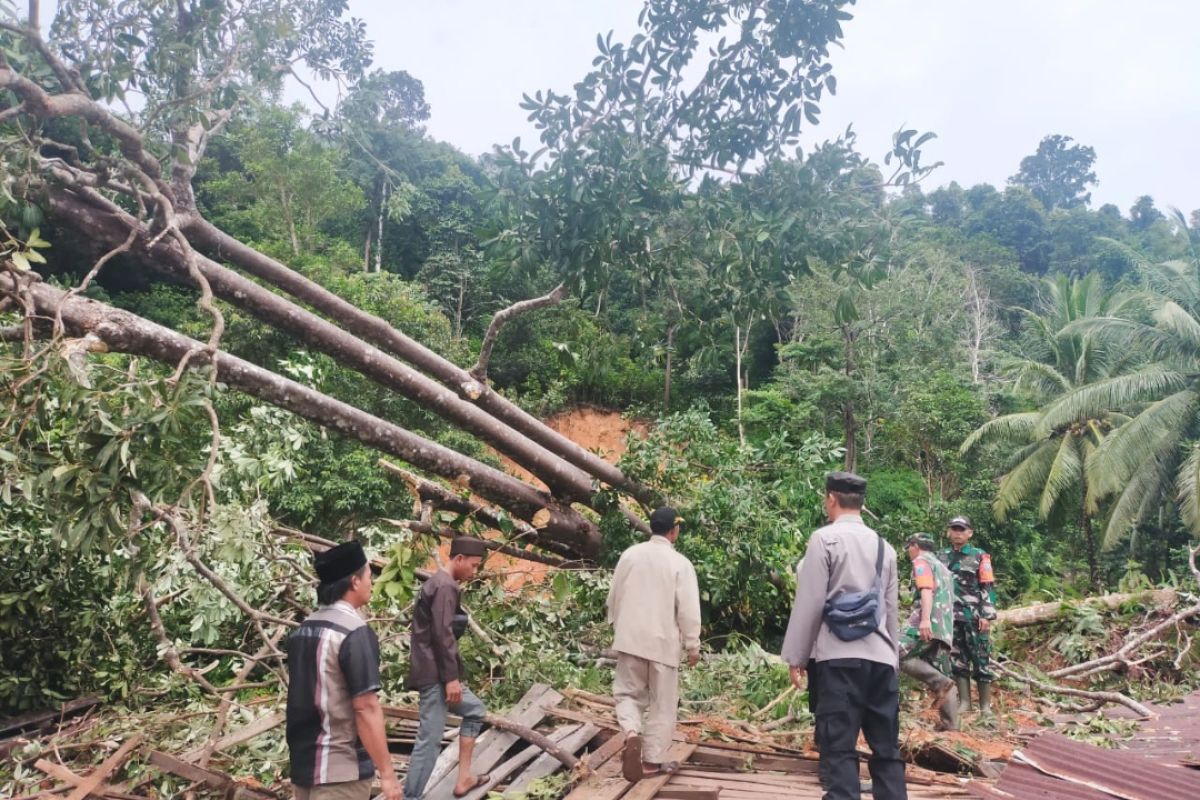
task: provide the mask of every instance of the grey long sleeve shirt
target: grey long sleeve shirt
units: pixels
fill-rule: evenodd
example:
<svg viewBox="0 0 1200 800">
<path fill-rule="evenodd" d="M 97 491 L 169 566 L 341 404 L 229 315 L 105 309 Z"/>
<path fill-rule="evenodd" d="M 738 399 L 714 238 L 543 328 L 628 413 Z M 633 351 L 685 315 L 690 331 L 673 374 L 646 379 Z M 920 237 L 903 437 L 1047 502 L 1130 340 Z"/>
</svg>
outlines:
<svg viewBox="0 0 1200 800">
<path fill-rule="evenodd" d="M 797 591 L 780 657 L 789 665 L 806 666 L 809 660 L 820 661 L 857 658 L 890 665 L 898 670 L 898 582 L 895 548 L 885 542 L 881 579 L 883 620 L 876 632 L 856 641 L 843 641 L 835 636 L 822 621 L 825 601 L 843 591 L 866 591 L 874 582 L 878 535 L 855 514 L 844 514 L 831 524 L 817 530 L 811 537 L 804 557 L 797 569 Z"/>
</svg>

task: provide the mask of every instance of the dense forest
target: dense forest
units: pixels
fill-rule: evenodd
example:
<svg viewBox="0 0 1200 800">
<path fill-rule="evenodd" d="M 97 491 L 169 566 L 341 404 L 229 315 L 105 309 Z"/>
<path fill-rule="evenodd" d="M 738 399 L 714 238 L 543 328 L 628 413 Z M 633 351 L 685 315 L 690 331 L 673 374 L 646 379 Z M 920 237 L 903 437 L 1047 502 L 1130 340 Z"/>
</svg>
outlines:
<svg viewBox="0 0 1200 800">
<path fill-rule="evenodd" d="M 1003 606 L 1156 586 L 1187 575 L 1187 546 L 1200 528 L 1200 211 L 1161 209 L 1146 195 L 1128 209 L 1091 203 L 1098 152 L 1063 131 L 1047 131 L 1003 186 L 941 184 L 934 132 L 898 130 L 890 153 L 862 153 L 852 130 L 803 149 L 837 87 L 828 54 L 849 15 L 849 2 L 730 3 L 649 0 L 633 40 L 598 37 L 595 67 L 565 94 L 531 88 L 524 103 L 541 141 L 513 141 L 477 158 L 429 136 L 421 75 L 372 70 L 369 35 L 334 0 L 171 4 L 63 1 L 44 40 L 15 11 L 0 25 L 3 263 L 0 316 L 0 709 L 15 712 L 93 691 L 126 699 L 148 689 L 185 695 L 236 678 L 246 653 L 258 653 L 268 677 L 277 634 L 313 603 L 306 540 L 359 538 L 384 561 L 375 604 L 390 686 L 404 677 L 406 610 L 442 528 L 497 534 L 550 565 L 547 581 L 507 592 L 501 579 L 481 582 L 468 596 L 477 621 L 494 639 L 467 646 L 493 697 L 511 701 L 536 679 L 587 686 L 608 680 L 586 655 L 604 646 L 603 599 L 610 567 L 654 501 L 668 498 L 688 521 L 679 547 L 698 567 L 708 649 L 734 657 L 751 645 L 775 653 L 792 598 L 795 565 L 820 517 L 821 475 L 842 466 L 868 477 L 870 521 L 895 544 L 917 530 L 940 535 L 950 515 L 968 513 L 994 561 Z M 583 405 L 613 410 L 639 422 L 615 468 L 546 435 L 536 421 Z M 283 86 L 311 73 L 346 87 L 336 107 L 284 103 Z M 751 32 L 708 49 L 707 38 L 730 25 Z M 535 486 L 502 471 L 514 463 L 539 480 Z M 685 66 L 712 59 L 702 79 Z"/>
</svg>

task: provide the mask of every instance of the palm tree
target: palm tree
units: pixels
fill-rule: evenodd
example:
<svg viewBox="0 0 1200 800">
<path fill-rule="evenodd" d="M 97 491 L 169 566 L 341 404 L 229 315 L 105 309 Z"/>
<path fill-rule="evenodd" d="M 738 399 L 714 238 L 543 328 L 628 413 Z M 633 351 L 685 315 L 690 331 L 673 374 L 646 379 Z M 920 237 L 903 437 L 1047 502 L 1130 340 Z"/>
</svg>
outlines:
<svg viewBox="0 0 1200 800">
<path fill-rule="evenodd" d="M 1105 340 L 1109 347 L 1146 354 L 1150 363 L 1136 372 L 1107 378 L 1064 395 L 1044 411 L 1038 430 L 1050 429 L 1066 420 L 1097 414 L 1107 409 L 1128 409 L 1134 414 L 1128 423 L 1111 433 L 1086 460 L 1085 472 L 1091 488 L 1091 507 L 1109 497 L 1113 501 L 1103 540 L 1105 548 L 1116 543 L 1169 500 L 1176 500 L 1183 520 L 1193 533 L 1200 533 L 1200 258 L 1193 248 L 1190 259 L 1153 264 L 1139 263 L 1148 290 L 1141 296 L 1145 312 L 1142 316 L 1096 318 L 1072 324 L 1068 331 Z M 1176 222 L 1190 235 L 1181 215 Z"/>
<path fill-rule="evenodd" d="M 1027 312 L 1025 357 L 1011 360 L 1004 369 L 1017 378 L 1017 387 L 1029 389 L 1040 403 L 1039 410 L 1005 415 L 983 424 L 964 441 L 960 449 L 964 454 L 985 440 L 1003 442 L 1016 447 L 1010 459 L 1009 470 L 1001 477 L 992 510 L 1001 522 L 1017 507 L 1036 500 L 1039 516 L 1044 520 L 1063 520 L 1074 510 L 1087 546 L 1090 582 L 1097 591 L 1101 588 L 1092 520 L 1097 508 L 1084 466 L 1104 441 L 1105 436 L 1126 419 L 1107 411 L 1062 418 L 1052 425 L 1046 424 L 1046 412 L 1079 389 L 1109 377 L 1120 361 L 1093 335 L 1068 330 L 1083 320 L 1108 316 L 1121 301 L 1118 296 L 1105 290 L 1102 280 L 1092 273 L 1081 279 L 1046 279 L 1043 313 Z"/>
</svg>

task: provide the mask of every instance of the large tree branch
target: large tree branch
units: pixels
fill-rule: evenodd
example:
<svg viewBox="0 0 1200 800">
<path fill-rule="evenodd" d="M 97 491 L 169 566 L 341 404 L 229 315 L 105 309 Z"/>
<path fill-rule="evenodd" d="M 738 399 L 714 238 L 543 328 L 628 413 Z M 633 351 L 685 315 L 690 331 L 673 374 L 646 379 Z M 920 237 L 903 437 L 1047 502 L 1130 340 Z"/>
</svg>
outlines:
<svg viewBox="0 0 1200 800">
<path fill-rule="evenodd" d="M 1100 703 L 1112 703 L 1122 705 L 1130 709 L 1143 718 L 1149 718 L 1154 715 L 1147 707 L 1119 692 L 1093 691 L 1061 686 L 1029 676 L 1021 674 L 998 662 L 993 661 L 993 665 L 997 667 L 1000 672 L 1013 679 L 1044 692 L 1071 697 L 1076 697 L 1090 700 Z"/>
<path fill-rule="evenodd" d="M 561 542 L 583 557 L 594 558 L 600 550 L 600 536 L 597 527 L 574 510 L 513 477 L 410 432 L 394 424 L 231 355 L 220 352 L 216 378 L 231 387 L 393 455 L 431 473 L 469 485 L 472 491 L 527 521 L 545 521 L 539 528 L 540 535 Z M 113 351 L 144 355 L 173 365 L 190 354 L 190 367 L 212 364 L 212 357 L 199 342 L 121 310 L 79 297 L 66 298 L 66 292 L 36 280 L 36 276 L 24 275 L 20 278 L 37 310 L 44 314 L 61 306 L 65 331 L 75 336 L 94 335 Z"/>
<path fill-rule="evenodd" d="M 346 330 L 405 360 L 505 424 L 599 480 L 629 494 L 645 505 L 653 505 L 658 497 L 653 490 L 627 477 L 617 468 L 549 427 L 473 377 L 466 371 L 394 328 L 383 319 L 365 312 L 316 283 L 223 232 L 204 219 L 195 215 L 183 221 L 183 228 L 190 240 L 215 258 L 229 261 L 241 269 L 296 298 L 338 322 Z"/>
<path fill-rule="evenodd" d="M 41 119 L 50 119 L 72 117 L 82 119 L 99 127 L 115 138 L 123 155 L 153 182 L 158 192 L 170 199 L 171 193 L 170 187 L 162 180 L 162 169 L 158 161 L 145 150 L 143 137 L 139 131 L 82 93 L 74 92 L 52 96 L 35 83 L 7 66 L 0 66 L 0 89 L 10 90 L 21 99 L 28 114 Z"/>
<path fill-rule="evenodd" d="M 478 381 L 487 383 L 487 371 L 495 343 L 503 326 L 517 316 L 560 303 L 569 294 L 565 283 L 561 283 L 550 292 L 540 297 L 519 301 L 496 313 L 491 320 L 484 337 L 477 362 L 469 371 L 470 375 Z"/>
<path fill-rule="evenodd" d="M 384 387 L 392 389 L 475 436 L 522 465 L 564 499 L 590 504 L 593 491 L 591 479 L 586 473 L 517 432 L 408 365 L 307 310 L 173 240 L 156 243 L 132 216 L 118 210 L 105 213 L 79 200 L 73 193 L 53 189 L 48 196 L 48 210 L 58 219 L 84 233 L 94 242 L 107 243 L 122 235 L 122 230 L 132 229 L 138 232 L 132 253 L 156 270 L 179 279 L 191 274 L 192 266 L 216 295 L 309 346 L 326 353 Z"/>
</svg>

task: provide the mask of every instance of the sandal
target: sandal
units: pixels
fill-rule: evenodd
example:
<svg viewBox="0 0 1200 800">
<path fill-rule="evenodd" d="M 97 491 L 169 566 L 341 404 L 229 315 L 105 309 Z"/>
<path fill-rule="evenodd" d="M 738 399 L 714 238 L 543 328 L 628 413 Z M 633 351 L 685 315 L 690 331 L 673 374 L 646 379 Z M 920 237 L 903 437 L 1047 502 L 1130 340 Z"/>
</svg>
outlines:
<svg viewBox="0 0 1200 800">
<path fill-rule="evenodd" d="M 461 798 L 466 796 L 488 783 L 490 780 L 490 774 L 474 775 L 475 781 L 471 787 L 464 792 L 460 793 L 454 790 L 452 793 L 455 798 Z"/>
<path fill-rule="evenodd" d="M 642 740 L 638 734 L 631 734 L 626 738 L 622 756 L 622 775 L 627 782 L 634 783 L 641 780 L 643 776 L 642 749 Z"/>
</svg>

